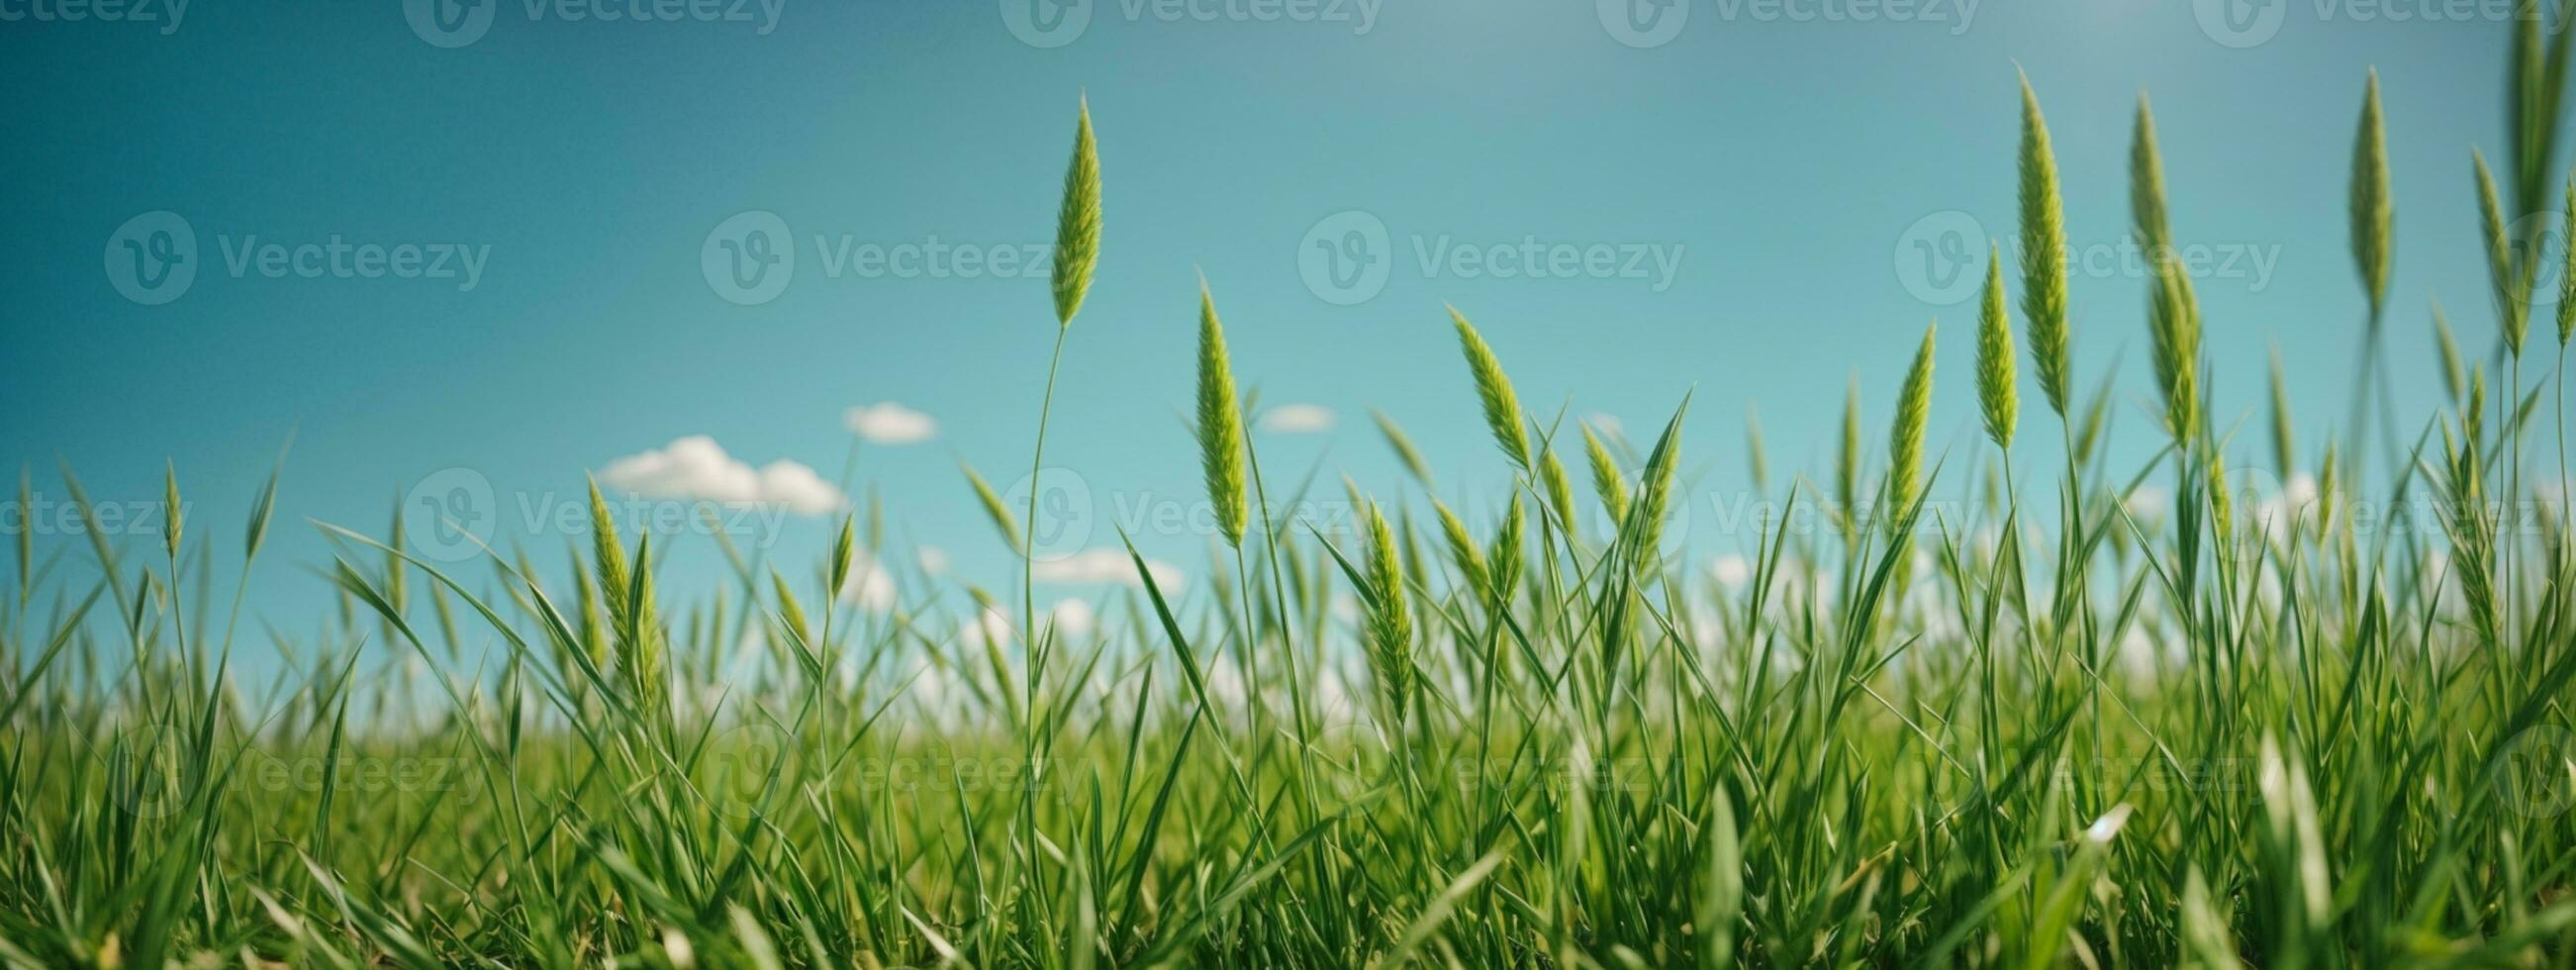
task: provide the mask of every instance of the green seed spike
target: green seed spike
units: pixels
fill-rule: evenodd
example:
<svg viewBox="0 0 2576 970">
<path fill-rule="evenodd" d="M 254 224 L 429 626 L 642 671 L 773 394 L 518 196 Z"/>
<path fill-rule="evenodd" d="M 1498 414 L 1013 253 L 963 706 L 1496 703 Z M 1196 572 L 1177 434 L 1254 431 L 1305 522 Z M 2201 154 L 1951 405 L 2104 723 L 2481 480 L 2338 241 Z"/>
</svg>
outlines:
<svg viewBox="0 0 2576 970">
<path fill-rule="evenodd" d="M 2150 320 L 2154 367 L 2166 408 L 2166 425 L 2176 444 L 2189 444 L 2200 431 L 2197 367 L 2200 345 L 2200 325 L 2196 301 L 2188 276 L 2169 250 L 2157 264 L 2153 281 Z"/>
<path fill-rule="evenodd" d="M 1217 523 L 1230 546 L 1240 547 L 1248 518 L 1242 418 L 1222 328 L 1203 279 L 1201 295 L 1198 353 L 1197 408 L 1197 436 L 1202 458 L 1205 485 L 1216 514 Z"/>
<path fill-rule="evenodd" d="M 1562 463 L 1552 449 L 1541 454 L 1540 473 L 1550 507 L 1570 537 L 1576 533 L 1573 493 L 1570 478 Z"/>
<path fill-rule="evenodd" d="M 1990 242 L 1990 255 L 1980 316 L 1978 348 L 1978 386 L 1981 408 L 1989 437 L 2000 448 L 2010 450 L 2015 431 L 2018 410 L 2015 365 L 2015 354 L 2000 266 L 1999 251 Z"/>
<path fill-rule="evenodd" d="M 2064 228 L 2057 170 L 2046 124 L 2026 74 L 2021 78 L 2022 122 L 2019 158 L 2020 256 L 2024 281 L 2022 306 L 2039 383 L 2053 411 L 2065 418 L 2070 365 Z"/>
<path fill-rule="evenodd" d="M 2561 235 L 2564 260 L 2562 271 L 2557 316 L 2558 337 L 2563 351 L 2576 336 L 2576 244 L 2566 244 L 2565 241 L 2576 240 L 2576 175 L 2571 175 L 2564 197 L 2562 231 Z"/>
<path fill-rule="evenodd" d="M 1492 542 L 1487 555 L 1490 583 L 1488 595 L 1493 603 L 1508 603 L 1524 569 L 1524 545 L 1525 513 L 1519 494 L 1515 491 L 1510 497 L 1503 522 Z"/>
<path fill-rule="evenodd" d="M 1896 521 L 1919 497 L 1921 462 L 1928 425 L 1930 399 L 1933 385 L 1937 322 L 1928 327 L 1900 391 L 1899 408 L 1891 427 L 1889 441 L 1890 464 L 1887 486 L 1890 522 Z"/>
<path fill-rule="evenodd" d="M 1524 470 L 1532 470 L 1531 451 L 1521 409 L 1511 384 L 1497 358 L 1475 328 L 1452 306 L 1449 310 L 1478 393 L 1484 417 L 1499 447 L 1514 464 Z"/>
<path fill-rule="evenodd" d="M 1622 520 L 1626 517 L 1628 496 L 1624 478 L 1615 460 L 1589 426 L 1581 428 L 1585 440 L 1588 463 L 1598 497 L 1613 520 Z"/>
<path fill-rule="evenodd" d="M 2432 306 L 2437 351 L 2446 397 L 2455 402 L 2461 399 L 2467 385 L 2467 374 L 2455 335 L 2437 301 Z"/>
<path fill-rule="evenodd" d="M 616 525 L 594 479 L 589 485 L 589 491 L 595 571 L 610 616 L 622 632 L 628 625 L 630 613 L 628 567 Z"/>
<path fill-rule="evenodd" d="M 1080 105 L 1076 140 L 1064 183 L 1051 278 L 1054 305 L 1061 327 L 1068 326 L 1081 307 L 1090 284 L 1097 259 L 1102 221 L 1100 175 L 1092 126 L 1085 97 Z"/>
<path fill-rule="evenodd" d="M 1434 497 L 1433 505 L 1454 565 L 1459 570 L 1464 587 L 1476 591 L 1480 596 L 1490 589 L 1491 577 L 1484 555 L 1465 525 L 1449 507 Z"/>
<path fill-rule="evenodd" d="M 1857 371 L 1849 377 L 1839 445 L 1835 467 L 1836 497 L 1842 510 L 1846 527 L 1850 526 L 1850 518 L 1858 504 L 1862 457 L 1862 435 L 1860 392 L 1858 376 Z"/>
<path fill-rule="evenodd" d="M 166 551 L 174 561 L 178 555 L 183 533 L 183 508 L 175 478 L 175 464 L 165 462 L 165 503 L 163 529 Z"/>
<path fill-rule="evenodd" d="M 2272 411 L 2272 439 L 2275 463 L 2274 471 L 2284 479 L 2296 471 L 2296 455 L 2292 412 L 2279 348 L 2276 344 L 2271 347 L 2269 380 Z"/>
<path fill-rule="evenodd" d="M 34 515 L 31 470 L 23 464 L 18 495 L 18 507 L 22 520 L 15 539 L 20 608 L 22 613 L 32 593 L 33 577 L 32 537 L 35 530 L 31 519 L 25 518 Z"/>
<path fill-rule="evenodd" d="M 1378 430 L 1410 474 L 1427 489 L 1433 487 L 1433 478 L 1428 465 L 1410 438 L 1392 418 L 1381 411 L 1371 409 L 1371 416 Z"/>
<path fill-rule="evenodd" d="M 651 560 L 650 532 L 639 538 L 629 595 L 630 615 L 621 632 L 619 665 L 628 679 L 627 684 L 635 700 L 650 709 L 658 706 L 663 698 L 665 667 Z"/>
<path fill-rule="evenodd" d="M 1768 492 L 1768 464 L 1764 438 L 1756 407 L 1749 401 L 1746 412 L 1746 444 L 1749 475 L 1757 491 Z"/>
<path fill-rule="evenodd" d="M 2151 262 L 2171 241 L 2164 191 L 2164 180 L 2151 111 L 2147 96 L 2142 92 L 2139 97 L 2134 119 L 2131 155 L 2131 200 L 2135 231 L 2142 249 Z"/>
<path fill-rule="evenodd" d="M 2355 140 L 2351 180 L 2350 229 L 2353 256 L 2368 299 L 2371 318 L 2377 320 L 2384 305 L 2393 256 L 2393 205 L 2377 74 L 2373 68 L 2367 79 L 2365 99 Z"/>
<path fill-rule="evenodd" d="M 787 628 L 800 640 L 810 646 L 813 642 L 812 630 L 803 611 L 790 586 L 774 569 L 771 574 L 774 590 L 779 602 L 780 618 Z M 839 590 L 837 583 L 833 589 Z"/>
<path fill-rule="evenodd" d="M 1021 551 L 1021 534 L 1014 516 L 988 482 L 971 466 L 961 461 L 958 466 L 970 483 L 983 509 L 1005 539 L 1006 543 L 1015 553 Z"/>
<path fill-rule="evenodd" d="M 845 589 L 854 563 L 855 551 L 855 514 L 845 517 L 834 543 L 829 571 L 829 595 L 838 596 Z"/>
<path fill-rule="evenodd" d="M 1639 490 L 1628 520 L 1636 532 L 1632 550 L 1634 567 L 1641 583 L 1650 580 L 1660 558 L 1662 533 L 1669 511 L 1678 462 L 1679 437 L 1689 403 L 1686 397 L 1657 439 L 1640 477 Z"/>
<path fill-rule="evenodd" d="M 579 644 L 594 668 L 605 669 L 609 661 L 608 648 L 610 640 L 600 607 L 600 592 L 592 580 L 589 570 L 584 568 L 576 555 L 573 566 L 576 588 Z"/>
<path fill-rule="evenodd" d="M 2521 353 L 2528 315 L 2505 219 L 2498 198 L 2495 182 L 2482 155 L 2473 148 L 2473 164 L 2491 281 L 2503 339 L 2509 356 L 2518 357 Z"/>
<path fill-rule="evenodd" d="M 1369 653 L 1394 721 L 1401 724 L 1413 689 L 1412 624 L 1398 548 L 1391 529 L 1380 508 L 1373 501 L 1365 506 L 1370 537 L 1368 573 L 1372 596 L 1367 628 Z"/>
</svg>

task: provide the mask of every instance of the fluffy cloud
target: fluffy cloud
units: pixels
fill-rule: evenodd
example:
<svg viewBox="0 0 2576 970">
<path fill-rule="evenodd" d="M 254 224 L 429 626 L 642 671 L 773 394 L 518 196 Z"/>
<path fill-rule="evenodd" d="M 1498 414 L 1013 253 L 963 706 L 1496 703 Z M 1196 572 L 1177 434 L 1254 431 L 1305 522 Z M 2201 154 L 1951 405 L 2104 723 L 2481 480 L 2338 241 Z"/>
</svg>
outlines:
<svg viewBox="0 0 2576 970">
<path fill-rule="evenodd" d="M 897 603 L 898 593 L 893 576 L 880 562 L 863 551 L 854 550 L 852 566 L 840 592 L 842 601 L 854 604 L 866 612 L 882 614 L 891 611 Z"/>
<path fill-rule="evenodd" d="M 1091 549 L 1061 559 L 1037 561 L 1034 566 L 1035 580 L 1042 582 L 1091 585 L 1112 584 L 1141 586 L 1142 580 L 1129 556 L 1121 550 Z M 1178 588 L 1184 577 L 1176 567 L 1148 559 L 1148 567 L 1156 584 L 1167 594 Z"/>
<path fill-rule="evenodd" d="M 932 575 L 944 574 L 950 567 L 952 562 L 951 556 L 944 548 L 932 545 L 922 545 L 916 549 L 916 558 L 921 569 L 926 573 Z"/>
<path fill-rule="evenodd" d="M 712 438 L 703 435 L 679 438 L 663 448 L 616 459 L 600 470 L 600 481 L 614 488 L 656 498 L 776 505 L 800 515 L 826 515 L 845 507 L 845 496 L 808 466 L 782 459 L 756 469 L 728 455 Z"/>
<path fill-rule="evenodd" d="M 1729 588 L 1739 587 L 1749 580 L 1751 573 L 1751 565 L 1745 557 L 1737 554 L 1726 554 L 1718 557 L 1712 565 L 1712 573 L 1717 582 Z"/>
<path fill-rule="evenodd" d="M 930 440 L 937 435 L 937 422 L 929 416 L 892 401 L 854 407 L 845 412 L 845 423 L 849 429 L 870 443 L 885 445 L 908 445 Z"/>
<path fill-rule="evenodd" d="M 1050 615 L 1059 635 L 1074 638 L 1079 638 L 1088 635 L 1096 626 L 1096 610 L 1085 600 L 1068 598 L 1058 602 L 1050 609 Z"/>
<path fill-rule="evenodd" d="M 1306 434 L 1327 432 L 1336 425 L 1336 417 L 1333 411 L 1320 405 L 1293 403 L 1271 408 L 1262 415 L 1257 424 L 1260 431 L 1287 434 Z"/>
</svg>

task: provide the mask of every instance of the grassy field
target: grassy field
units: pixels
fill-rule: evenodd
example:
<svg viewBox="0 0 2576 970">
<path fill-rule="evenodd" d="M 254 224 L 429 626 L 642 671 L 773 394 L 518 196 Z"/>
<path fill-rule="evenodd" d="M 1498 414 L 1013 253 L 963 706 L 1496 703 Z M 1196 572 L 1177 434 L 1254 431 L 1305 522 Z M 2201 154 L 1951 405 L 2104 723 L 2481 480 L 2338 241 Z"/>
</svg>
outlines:
<svg viewBox="0 0 2576 970">
<path fill-rule="evenodd" d="M 1037 608 L 1027 573 L 985 589 L 902 571 L 893 609 L 859 609 L 837 594 L 880 558 L 881 524 L 851 515 L 825 561 L 772 568 L 727 544 L 735 582 L 686 596 L 656 589 L 657 537 L 623 535 L 594 491 L 595 535 L 567 571 L 507 550 L 457 566 L 414 555 L 404 538 L 328 527 L 345 614 L 274 683 L 244 683 L 238 590 L 272 528 L 274 479 L 247 526 L 170 519 L 158 542 L 89 541 L 41 561 L 21 529 L 0 674 L 0 960 L 12 966 L 1518 966 L 1835 965 L 2576 966 L 2576 566 L 2566 514 L 2564 364 L 2576 302 L 2549 290 L 2560 176 L 2552 170 L 2568 34 L 2523 22 L 2507 60 L 2512 145 L 2473 166 L 2501 335 L 2493 353 L 2441 360 L 2452 406 L 2438 415 L 2389 414 L 2387 345 L 2431 345 L 2414 327 L 2384 334 L 2392 213 L 2374 78 L 2362 98 L 2351 207 L 2360 395 L 2307 409 L 2275 387 L 2270 415 L 2209 414 L 2199 309 L 2179 263 L 2161 258 L 2144 294 L 2156 386 L 2122 389 L 2071 364 L 2068 308 L 2056 169 L 2038 97 L 2023 88 L 2019 239 L 1989 264 L 1973 359 L 1937 372 L 1977 386 L 1984 442 L 1929 454 L 1934 340 L 1904 374 L 1870 375 L 1894 420 L 1864 430 L 1855 390 L 1847 408 L 1841 451 L 1766 489 L 1758 551 L 1725 570 L 1678 555 L 1686 399 L 1660 431 L 1633 440 L 1519 406 L 1499 351 L 1453 310 L 1465 366 L 1442 377 L 1480 400 L 1490 434 L 1517 493 L 1476 516 L 1452 512 L 1396 426 L 1380 425 L 1420 488 L 1380 497 L 1262 477 L 1212 295 L 1202 293 L 1195 421 L 1212 517 L 1210 569 L 1181 596 L 1127 549 L 1143 583 L 1085 624 Z M 1052 292 L 1060 357 L 1098 259 L 1102 172 L 1085 111 L 1066 182 Z M 2132 156 L 2133 233 L 2150 255 L 2189 230 L 2168 227 L 2152 122 L 2141 101 Z M 2154 460 L 2111 468 L 2109 411 L 2151 398 Z M 1025 549 L 1039 508 L 1009 506 L 968 473 L 1005 541 Z M 2335 441 L 2297 442 L 2294 427 L 2340 425 Z"/>
</svg>

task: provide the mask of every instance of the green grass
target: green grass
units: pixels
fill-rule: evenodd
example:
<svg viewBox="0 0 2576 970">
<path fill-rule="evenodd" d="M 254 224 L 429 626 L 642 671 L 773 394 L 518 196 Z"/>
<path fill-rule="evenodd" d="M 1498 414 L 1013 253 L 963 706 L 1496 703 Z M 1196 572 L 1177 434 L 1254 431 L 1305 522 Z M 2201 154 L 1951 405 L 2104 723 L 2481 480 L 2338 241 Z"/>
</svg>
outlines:
<svg viewBox="0 0 2576 970">
<path fill-rule="evenodd" d="M 723 544 L 733 581 L 690 598 L 654 588 L 660 549 L 617 532 L 604 511 L 570 569 L 548 575 L 514 552 L 447 568 L 406 552 L 406 539 L 325 526 L 344 609 L 316 643 L 282 642 L 283 675 L 251 683 L 235 664 L 241 581 L 258 561 L 278 483 L 262 489 L 245 532 L 177 520 L 147 549 L 105 538 L 40 561 L 20 534 L 0 681 L 0 961 L 12 966 L 1542 966 L 1810 965 L 2543 967 L 2576 963 L 2576 568 L 2564 508 L 2533 518 L 2543 479 L 2564 480 L 2566 303 L 2545 380 L 2523 383 L 2529 301 L 2544 276 L 2500 215 L 2548 203 L 2566 32 L 2517 28 L 2506 193 L 2475 163 L 2506 342 L 2451 382 L 2454 407 L 2409 429 L 2369 394 L 2310 463 L 2275 375 L 2269 464 L 2308 465 L 2316 495 L 2241 495 L 2225 464 L 2263 451 L 2207 407 L 2197 302 L 2169 261 L 2141 294 L 2159 383 L 2147 394 L 2074 372 L 2062 265 L 2022 259 L 2018 321 L 1999 273 L 1986 283 L 1975 367 L 1985 443 L 1927 454 L 1934 362 L 1930 337 L 1908 373 L 1869 375 L 1873 397 L 1898 403 L 1880 456 L 1852 416 L 1838 453 L 1776 491 L 1745 576 L 1721 580 L 1675 556 L 1686 408 L 1641 443 L 1521 410 L 1498 346 L 1450 312 L 1487 427 L 1516 493 L 1482 520 L 1443 503 L 1405 432 L 1377 419 L 1420 491 L 1343 499 L 1263 479 L 1211 299 L 1203 295 L 1196 411 L 1218 550 L 1186 598 L 1146 577 L 1087 630 L 1048 623 L 1031 598 L 903 574 L 904 607 L 875 614 L 833 596 L 881 545 L 874 521 L 843 520 L 827 561 L 775 569 Z M 2379 349 L 2390 217 L 2374 77 L 2356 146 L 2354 224 L 2364 388 L 2387 382 Z M 1053 295 L 1060 358 L 1098 257 L 1102 170 L 1086 109 L 1067 179 Z M 2037 97 L 2023 88 L 2022 239 L 2062 240 L 2055 165 Z M 2169 238 L 2163 181 L 2143 100 L 2132 158 L 2140 238 Z M 2014 446 L 2016 322 L 2059 441 Z M 2112 396 L 2152 401 L 2153 461 L 2110 466 Z M 1022 520 L 970 468 L 966 475 L 1012 550 L 1033 548 L 1034 502 Z M 1577 496 L 1557 454 L 1580 449 L 1595 494 Z M 2169 510 L 2131 515 L 2142 486 L 2169 490 Z"/>
</svg>

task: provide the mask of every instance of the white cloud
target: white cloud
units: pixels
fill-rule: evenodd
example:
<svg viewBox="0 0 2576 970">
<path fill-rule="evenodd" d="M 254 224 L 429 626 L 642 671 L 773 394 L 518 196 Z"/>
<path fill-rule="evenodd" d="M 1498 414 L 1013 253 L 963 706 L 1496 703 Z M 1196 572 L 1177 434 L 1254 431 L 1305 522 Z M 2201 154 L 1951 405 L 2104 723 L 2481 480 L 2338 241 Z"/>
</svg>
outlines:
<svg viewBox="0 0 2576 970">
<path fill-rule="evenodd" d="M 2130 516 L 2143 522 L 2153 522 L 2161 519 L 2170 505 L 2170 491 L 2156 484 L 2141 484 L 2128 494 L 2123 504 Z"/>
<path fill-rule="evenodd" d="M 705 500 L 718 502 L 776 505 L 801 515 L 826 515 L 845 507 L 843 494 L 806 465 L 782 459 L 756 469 L 728 455 L 711 437 L 701 435 L 678 438 L 663 448 L 612 460 L 600 472 L 600 480 L 611 487 L 656 498 Z"/>
<path fill-rule="evenodd" d="M 1271 408 L 1263 414 L 1258 423 L 1259 430 L 1272 433 L 1291 434 L 1320 433 L 1330 431 L 1336 424 L 1336 415 L 1331 409 L 1315 404 L 1293 403 Z"/>
<path fill-rule="evenodd" d="M 1741 587 L 1750 577 L 1751 571 L 1749 562 L 1743 556 L 1735 554 L 1726 554 L 1718 557 L 1714 562 L 1712 568 L 1715 579 L 1722 585 L 1729 588 Z"/>
<path fill-rule="evenodd" d="M 988 645 L 1006 646 L 1016 639 L 1016 624 L 1011 617 L 996 607 L 985 606 L 975 620 L 961 625 L 960 638 L 965 646 L 980 651 Z"/>
<path fill-rule="evenodd" d="M 892 401 L 885 401 L 877 404 L 853 407 L 845 411 L 845 423 L 849 429 L 871 443 L 886 445 L 908 445 L 930 440 L 937 435 L 937 422 L 929 416 Z"/>
<path fill-rule="evenodd" d="M 1091 549 L 1060 559 L 1037 561 L 1034 566 L 1035 579 L 1040 582 L 1095 585 L 1111 583 L 1134 586 L 1142 585 L 1142 581 L 1130 557 L 1122 551 L 1106 549 Z M 1175 567 L 1159 561 L 1147 560 L 1148 566 L 1157 585 L 1167 594 L 1178 588 L 1183 580 L 1183 574 Z"/>
<path fill-rule="evenodd" d="M 922 545 L 917 548 L 915 553 L 918 564 L 925 573 L 932 575 L 944 574 L 950 567 L 952 562 L 950 554 L 943 548 L 931 545 Z"/>
<path fill-rule="evenodd" d="M 1050 609 L 1050 615 L 1059 636 L 1078 638 L 1088 635 L 1096 625 L 1096 612 L 1088 602 L 1080 599 L 1068 598 L 1058 602 Z"/>
<path fill-rule="evenodd" d="M 896 607 L 898 595 L 893 576 L 881 563 L 865 552 L 854 550 L 852 566 L 840 592 L 841 599 L 871 613 L 885 613 Z"/>
</svg>

